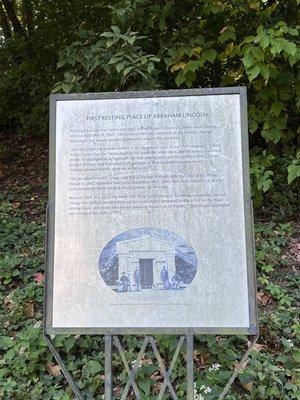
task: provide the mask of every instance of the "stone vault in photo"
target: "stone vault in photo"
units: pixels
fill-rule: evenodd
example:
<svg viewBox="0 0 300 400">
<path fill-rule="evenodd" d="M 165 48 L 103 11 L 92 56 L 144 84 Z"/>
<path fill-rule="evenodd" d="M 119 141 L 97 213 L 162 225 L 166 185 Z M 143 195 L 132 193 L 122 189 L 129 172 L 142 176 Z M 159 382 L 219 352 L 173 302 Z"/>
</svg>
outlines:
<svg viewBox="0 0 300 400">
<path fill-rule="evenodd" d="M 176 234 L 164 229 L 145 227 L 121 233 L 108 242 L 102 251 L 99 260 L 99 266 L 100 274 L 105 283 L 115 291 L 120 293 L 129 292 L 138 292 L 144 290 L 181 290 L 187 287 L 193 280 L 196 274 L 198 265 L 197 257 L 194 251 L 187 241 Z"/>
</svg>

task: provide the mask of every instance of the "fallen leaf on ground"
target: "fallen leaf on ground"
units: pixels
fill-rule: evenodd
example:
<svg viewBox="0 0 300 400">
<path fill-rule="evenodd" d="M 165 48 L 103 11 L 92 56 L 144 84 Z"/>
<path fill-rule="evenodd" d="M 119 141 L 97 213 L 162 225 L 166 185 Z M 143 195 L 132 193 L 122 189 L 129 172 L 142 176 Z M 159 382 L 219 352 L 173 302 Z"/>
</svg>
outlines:
<svg viewBox="0 0 300 400">
<path fill-rule="evenodd" d="M 243 372 L 247 366 L 249 362 L 249 359 L 247 359 L 242 365 L 240 368 L 240 372 Z M 239 363 L 238 361 L 235 361 L 234 365 L 235 369 L 238 367 Z"/>
<path fill-rule="evenodd" d="M 48 364 L 47 363 L 46 369 L 48 373 L 52 376 L 59 376 L 61 374 L 61 370 L 59 365 L 56 365 L 52 363 Z"/>
<path fill-rule="evenodd" d="M 194 360 L 197 366 L 201 369 L 205 369 L 207 365 L 207 363 L 210 357 L 210 353 L 202 353 L 195 350 L 194 353 Z"/>
<path fill-rule="evenodd" d="M 263 350 L 267 349 L 267 346 L 259 343 L 256 343 L 253 348 L 255 350 L 259 352 Z M 249 341 L 247 342 L 248 348 L 251 344 L 251 342 Z"/>
<path fill-rule="evenodd" d="M 34 317 L 35 312 L 34 309 L 34 302 L 31 302 L 27 303 L 24 307 L 23 312 L 25 317 L 30 318 Z"/>
<path fill-rule="evenodd" d="M 158 381 L 162 380 L 163 378 L 161 371 L 156 371 L 149 377 L 153 380 L 157 382 Z"/>
<path fill-rule="evenodd" d="M 12 291 L 9 295 L 4 298 L 4 303 L 5 307 L 9 309 L 14 309 L 12 308 L 16 305 L 15 304 L 12 299 L 13 292 Z"/>
<path fill-rule="evenodd" d="M 156 393 L 160 392 L 161 389 L 163 384 L 162 382 L 156 382 L 153 387 L 155 392 Z"/>
<path fill-rule="evenodd" d="M 246 390 L 251 391 L 253 387 L 253 382 L 251 381 L 243 384 L 242 385 Z"/>
<path fill-rule="evenodd" d="M 40 284 L 44 282 L 44 275 L 40 272 L 34 274 L 34 279 L 37 284 Z"/>
<path fill-rule="evenodd" d="M 257 292 L 257 298 L 258 302 L 262 303 L 264 306 L 270 303 L 272 299 L 272 296 L 269 294 L 262 292 L 264 291 L 261 291 Z"/>
<path fill-rule="evenodd" d="M 141 364 L 143 365 L 147 364 L 145 365 L 151 365 L 153 364 L 151 359 L 146 357 L 143 357 L 141 360 Z"/>
</svg>

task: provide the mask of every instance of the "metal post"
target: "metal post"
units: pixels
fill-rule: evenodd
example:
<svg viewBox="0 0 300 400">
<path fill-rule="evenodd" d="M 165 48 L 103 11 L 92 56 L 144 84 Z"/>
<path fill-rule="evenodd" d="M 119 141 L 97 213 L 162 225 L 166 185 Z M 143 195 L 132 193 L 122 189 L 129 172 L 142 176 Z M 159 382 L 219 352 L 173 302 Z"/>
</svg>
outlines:
<svg viewBox="0 0 300 400">
<path fill-rule="evenodd" d="M 238 374 L 241 370 L 243 366 L 247 360 L 250 353 L 253 349 L 258 339 L 259 335 L 257 335 L 259 334 L 255 335 L 248 348 L 248 349 L 241 360 L 238 364 L 233 373 L 226 386 L 225 387 L 218 400 L 223 400 L 225 397 L 231 386 Z"/>
<path fill-rule="evenodd" d="M 170 394 L 173 399 L 178 399 L 173 387 L 170 378 L 184 340 L 184 336 L 181 336 L 171 363 L 169 369 L 166 369 L 164 362 L 159 353 L 153 336 L 145 336 L 144 340 L 137 359 L 131 370 L 126 359 L 120 342 L 117 336 L 105 335 L 105 400 L 113 400 L 112 350 L 113 338 L 118 349 L 129 377 L 121 399 L 125 400 L 131 385 L 135 393 L 136 399 L 140 399 L 140 394 L 135 379 L 139 365 L 144 354 L 148 343 L 150 343 L 158 362 L 164 381 L 157 399 L 161 399 L 167 387 L 169 387 Z M 195 400 L 194 391 L 194 363 L 193 359 L 194 345 L 194 334 L 186 334 L 186 356 L 187 388 L 187 400 Z M 50 336 L 44 333 L 45 339 L 53 355 L 60 366 L 62 371 L 78 400 L 84 400 L 78 387 L 64 362 L 55 347 Z M 228 392 L 232 384 L 248 357 L 259 337 L 257 333 L 252 340 L 245 354 L 236 368 L 220 396 L 218 400 L 223 400 Z"/>
<path fill-rule="evenodd" d="M 194 366 L 193 359 L 194 335 L 192 334 L 187 334 L 186 337 L 187 352 L 186 353 L 187 373 L 187 400 L 194 400 Z"/>
<path fill-rule="evenodd" d="M 80 392 L 78 387 L 69 371 L 68 371 L 67 367 L 55 347 L 51 339 L 52 338 L 45 333 L 44 332 L 44 337 L 47 344 L 49 348 L 59 365 L 71 388 L 73 391 L 77 400 L 83 400 L 83 398 Z"/>
<path fill-rule="evenodd" d="M 113 398 L 113 392 L 112 371 L 112 335 L 105 335 L 105 400 L 112 400 Z"/>
</svg>

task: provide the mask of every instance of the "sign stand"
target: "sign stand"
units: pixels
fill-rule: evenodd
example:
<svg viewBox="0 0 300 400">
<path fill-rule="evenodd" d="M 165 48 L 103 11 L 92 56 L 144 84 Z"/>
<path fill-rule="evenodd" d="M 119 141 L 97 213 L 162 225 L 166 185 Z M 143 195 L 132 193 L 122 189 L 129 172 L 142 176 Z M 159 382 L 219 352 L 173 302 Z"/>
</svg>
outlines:
<svg viewBox="0 0 300 400">
<path fill-rule="evenodd" d="M 182 348 L 186 350 L 186 400 L 195 400 L 194 373 L 194 334 L 238 334 L 253 335 L 249 346 L 218 399 L 223 400 L 258 340 L 253 224 L 250 190 L 246 91 L 244 87 L 140 92 L 56 95 L 50 98 L 50 121 L 49 204 L 47 212 L 46 273 L 46 285 L 44 307 L 44 338 L 78 400 L 85 400 L 78 386 L 54 344 L 52 334 L 105 334 L 105 400 L 113 400 L 113 351 L 118 351 L 128 377 L 119 399 L 127 400 L 129 392 L 138 400 L 142 398 L 136 379 L 147 346 L 153 351 L 163 381 L 156 400 L 162 400 L 167 390 L 169 398 L 178 399 L 171 377 Z M 147 266 L 152 272 L 152 279 L 144 278 L 143 289 L 169 289 L 169 277 L 173 276 L 172 290 L 176 290 L 181 279 L 187 295 L 171 301 L 160 302 L 160 313 L 166 317 L 162 328 L 154 307 L 148 307 L 148 321 L 141 321 L 140 304 L 150 305 L 149 298 L 156 305 L 156 294 L 160 293 L 159 299 L 167 300 L 162 292 L 152 292 L 146 301 L 141 295 L 130 299 L 132 314 L 127 325 L 111 311 L 117 307 L 121 316 L 126 310 L 126 295 L 120 300 L 133 282 L 130 278 L 139 270 L 141 276 L 134 281 L 135 292 L 140 292 L 142 280 L 141 272 L 147 267 L 145 263 L 157 258 L 158 262 Z M 170 364 L 166 365 L 160 353 L 154 335 L 158 333 L 178 335 L 178 342 Z M 136 362 L 131 366 L 126 358 L 120 335 L 139 335 L 143 340 Z M 83 305 L 78 295 L 83 284 L 90 288 L 90 299 L 97 298 L 103 309 L 109 305 L 108 312 L 98 317 L 96 303 L 87 301 Z M 88 275 L 101 249 L 98 268 L 102 279 L 98 285 L 89 285 Z M 81 262 L 78 274 L 74 274 L 71 267 L 77 264 L 77 253 L 72 250 L 85 240 L 86 235 L 91 235 L 93 246 L 81 246 L 79 254 Z M 180 276 L 176 268 L 176 256 L 180 267 L 184 269 L 189 265 L 190 277 Z M 202 258 L 206 275 L 197 277 L 198 255 Z M 213 296 L 225 276 L 224 290 L 217 302 Z M 216 234 L 223 241 L 221 246 L 210 246 Z M 209 298 L 201 288 L 206 279 L 210 285 Z M 103 166 L 100 173 L 93 168 L 99 157 Z M 81 315 L 77 316 L 77 307 L 69 308 L 74 304 L 81 305 Z M 209 275 L 208 268 L 215 263 L 218 267 Z M 120 176 L 130 179 L 120 186 Z M 190 282 L 195 278 L 192 290 L 186 289 Z M 65 294 L 69 302 L 62 304 L 61 299 Z M 113 180 L 105 171 L 114 171 Z M 184 311 L 177 313 L 177 302 Z M 196 315 L 193 310 L 199 308 L 203 312 Z M 108 278 L 115 272 L 119 279 Z M 149 211 L 152 207 L 155 211 L 153 219 Z M 111 228 L 105 220 L 113 220 Z M 89 186 L 81 185 L 88 178 Z M 121 199 L 130 198 L 129 205 Z M 235 243 L 235 250 L 231 251 L 231 243 Z M 193 158 L 187 159 L 186 154 L 193 154 Z M 118 264 L 116 269 L 114 261 L 117 257 Z M 148 172 L 144 177 L 139 171 Z M 209 318 L 215 313 L 214 322 Z M 203 240 L 199 246 L 199 234 Z"/>
<path fill-rule="evenodd" d="M 157 400 L 162 400 L 164 394 L 168 386 L 170 395 L 173 400 L 179 400 L 171 383 L 171 376 L 183 344 L 186 340 L 186 364 L 187 400 L 194 400 L 194 365 L 193 361 L 194 341 L 194 334 L 180 335 L 176 349 L 169 367 L 167 368 L 158 350 L 154 337 L 146 335 L 137 358 L 131 370 L 126 358 L 120 341 L 118 335 L 105 335 L 105 400 L 113 400 L 113 372 L 112 363 L 113 345 L 116 346 L 128 375 L 128 379 L 122 394 L 121 400 L 126 400 L 129 391 L 132 386 L 136 400 L 141 400 L 141 396 L 135 379 L 139 366 L 148 344 L 150 344 L 158 362 L 160 371 L 165 379 L 160 390 Z M 44 333 L 44 336 L 50 350 L 61 368 L 62 371 L 73 391 L 77 400 L 84 400 L 77 385 L 63 360 L 55 347 L 53 342 L 48 334 Z M 223 400 L 228 392 L 232 384 L 248 358 L 249 354 L 253 349 L 260 335 L 256 334 L 253 338 L 247 350 L 240 361 L 220 396 L 218 400 Z"/>
</svg>

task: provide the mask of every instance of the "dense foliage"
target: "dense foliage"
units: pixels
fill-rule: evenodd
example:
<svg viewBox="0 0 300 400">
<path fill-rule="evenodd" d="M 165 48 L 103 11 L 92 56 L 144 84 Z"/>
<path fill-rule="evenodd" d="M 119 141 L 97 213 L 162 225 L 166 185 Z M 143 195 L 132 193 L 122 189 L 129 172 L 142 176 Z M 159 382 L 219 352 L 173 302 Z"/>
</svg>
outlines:
<svg viewBox="0 0 300 400">
<path fill-rule="evenodd" d="M 0 132 L 13 132 L 14 138 L 0 144 L 0 175 L 3 167 L 5 177 L 0 199 L 0 400 L 73 399 L 72 394 L 42 337 L 42 312 L 44 277 L 43 257 L 45 228 L 43 211 L 46 204 L 46 154 L 38 151 L 37 141 L 43 148 L 48 125 L 48 97 L 51 92 L 115 91 L 209 87 L 244 85 L 248 90 L 252 190 L 257 216 L 267 216 L 268 222 L 256 222 L 256 237 L 261 336 L 248 362 L 243 367 L 227 400 L 300 400 L 300 376 L 299 279 L 295 273 L 299 259 L 299 225 L 291 222 L 284 223 L 284 218 L 293 216 L 298 212 L 300 163 L 299 121 L 298 117 L 300 88 L 299 81 L 298 0 L 124 0 L 120 1 L 94 0 L 0 0 Z M 247 339 L 243 337 L 200 336 L 196 336 L 196 350 L 194 356 L 197 399 L 215 400 L 235 364 L 247 347 Z M 87 399 L 103 395 L 103 341 L 101 337 L 77 336 L 60 336 L 53 339 Z M 137 380 L 145 400 L 156 399 L 162 380 L 155 358 L 147 351 L 140 366 Z M 183 352 L 174 370 L 175 386 L 179 395 L 184 399 L 186 389 L 182 379 L 185 373 L 185 362 Z M 114 357 L 116 399 L 120 398 L 120 390 L 127 377 L 119 356 Z M 175 336 L 166 336 L 158 338 L 158 347 L 167 362 L 175 350 Z M 136 359 L 141 338 L 124 336 L 123 341 L 129 363 Z M 22 136 L 29 143 L 20 147 L 17 143 Z M 32 142 L 32 133 L 40 137 Z M 30 157 L 36 154 L 35 163 Z M 20 177 L 12 179 L 9 174 Z"/>
<path fill-rule="evenodd" d="M 197 0 L 155 0 L 123 0 L 119 2 L 88 0 L 83 3 L 79 0 L 71 1 L 24 0 L 20 1 L 0 0 L 0 25 L 2 32 L 0 47 L 0 125 L 18 127 L 24 134 L 29 131 L 46 133 L 47 129 L 48 97 L 50 92 L 79 92 L 206 87 L 245 85 L 248 90 L 252 186 L 255 205 L 262 206 L 261 210 L 272 207 L 282 214 L 293 214 L 297 203 L 296 182 L 300 175 L 300 163 L 298 119 L 300 85 L 299 80 L 299 56 L 297 14 L 299 0 Z"/>
<path fill-rule="evenodd" d="M 2 239 L 0 249 L 0 399 L 6 400 L 43 399 L 72 400 L 71 391 L 47 347 L 42 335 L 42 327 L 44 226 L 43 214 L 30 222 L 19 201 L 10 196 L 2 199 L 0 210 L 0 232 Z M 271 223 L 256 225 L 257 254 L 261 336 L 248 362 L 244 366 L 227 400 L 300 400 L 300 351 L 298 346 L 300 338 L 299 309 L 299 290 L 300 280 L 295 275 L 294 269 L 296 261 L 293 252 L 300 244 L 292 237 L 297 228 L 290 224 Z M 233 368 L 247 347 L 247 338 L 242 336 L 220 337 L 198 335 L 196 339 L 196 350 L 194 354 L 197 399 L 215 400 L 229 378 Z M 103 367 L 104 363 L 104 350 L 103 339 L 98 336 L 59 336 L 54 339 L 55 343 L 77 381 L 86 399 L 91 399 L 103 395 L 104 383 Z M 163 379 L 157 367 L 157 361 L 149 349 L 140 366 L 137 381 L 145 400 L 156 399 Z M 185 370 L 184 351 L 174 369 L 175 387 L 180 398 L 184 398 L 186 387 L 184 382 Z M 170 361 L 178 339 L 175 335 L 158 337 L 158 346 L 166 362 Z M 124 386 L 127 377 L 121 359 L 115 353 L 114 362 L 116 399 L 120 398 L 120 389 Z M 141 345 L 141 338 L 124 336 L 123 343 L 129 363 L 133 363 Z M 44 197 L 36 201 L 35 207 L 42 208 L 45 204 Z"/>
</svg>

